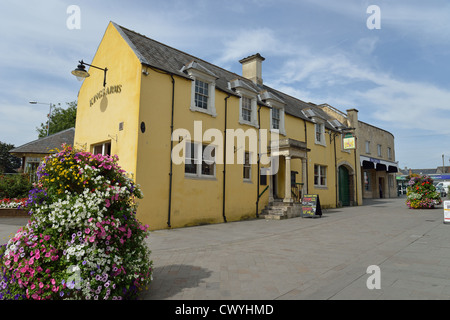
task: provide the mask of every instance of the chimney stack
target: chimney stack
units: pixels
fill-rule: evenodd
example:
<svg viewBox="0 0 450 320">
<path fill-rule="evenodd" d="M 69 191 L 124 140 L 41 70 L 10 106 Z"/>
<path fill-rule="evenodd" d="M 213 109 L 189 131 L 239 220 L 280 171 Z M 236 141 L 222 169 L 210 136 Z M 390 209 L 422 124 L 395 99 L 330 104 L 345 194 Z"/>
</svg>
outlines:
<svg viewBox="0 0 450 320">
<path fill-rule="evenodd" d="M 263 57 L 258 53 L 251 56 L 249 56 L 239 61 L 242 65 L 242 76 L 250 80 L 254 83 L 258 85 L 262 85 L 263 84 L 262 73 L 262 62 L 266 59 Z"/>
</svg>

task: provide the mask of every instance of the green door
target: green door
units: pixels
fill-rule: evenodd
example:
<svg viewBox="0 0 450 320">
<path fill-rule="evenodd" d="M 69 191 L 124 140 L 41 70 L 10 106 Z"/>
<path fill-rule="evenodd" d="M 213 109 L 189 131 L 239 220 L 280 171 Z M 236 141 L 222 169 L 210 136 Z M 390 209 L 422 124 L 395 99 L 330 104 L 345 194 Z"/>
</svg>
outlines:
<svg viewBox="0 0 450 320">
<path fill-rule="evenodd" d="M 342 204 L 344 206 L 349 206 L 350 204 L 349 182 L 349 173 L 347 168 L 343 166 L 342 166 L 340 167 L 339 168 L 339 200 Z"/>
</svg>

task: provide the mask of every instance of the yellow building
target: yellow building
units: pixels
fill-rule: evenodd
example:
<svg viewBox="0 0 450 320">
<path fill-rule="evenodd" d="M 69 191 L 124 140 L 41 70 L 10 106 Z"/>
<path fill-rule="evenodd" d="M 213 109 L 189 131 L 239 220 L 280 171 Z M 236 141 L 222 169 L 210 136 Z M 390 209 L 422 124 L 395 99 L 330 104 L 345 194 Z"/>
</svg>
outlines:
<svg viewBox="0 0 450 320">
<path fill-rule="evenodd" d="M 137 217 L 153 229 L 157 229 L 233 221 L 263 216 L 281 218 L 299 215 L 299 198 L 305 194 L 319 194 L 321 206 L 331 208 L 342 205 L 358 205 L 362 204 L 361 175 L 355 150 L 345 150 L 343 140 L 344 132 L 349 132 L 347 125 L 331 117 L 318 106 L 302 101 L 264 85 L 262 78 L 262 56 L 258 54 L 242 59 L 242 75 L 235 74 L 203 60 L 158 42 L 111 22 L 108 26 L 92 62 L 93 66 L 107 68 L 107 73 L 91 69 L 79 92 L 74 146 L 96 153 L 118 154 L 121 167 L 131 174 L 143 190 L 144 198 L 140 202 Z M 276 205 L 278 210 L 269 210 Z M 106 84 L 102 84 L 106 73 Z"/>
</svg>

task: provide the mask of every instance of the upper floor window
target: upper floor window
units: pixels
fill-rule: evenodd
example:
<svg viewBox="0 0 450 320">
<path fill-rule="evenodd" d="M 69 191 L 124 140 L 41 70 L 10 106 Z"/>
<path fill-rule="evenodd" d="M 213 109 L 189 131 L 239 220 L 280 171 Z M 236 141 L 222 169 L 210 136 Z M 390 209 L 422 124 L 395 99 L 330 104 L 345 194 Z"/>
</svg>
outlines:
<svg viewBox="0 0 450 320">
<path fill-rule="evenodd" d="M 315 126 L 315 143 L 325 145 L 325 127 L 324 123 L 316 123 Z"/>
<path fill-rule="evenodd" d="M 242 119 L 246 121 L 251 122 L 252 120 L 252 100 L 249 98 L 244 96 L 240 99 L 242 99 Z"/>
<path fill-rule="evenodd" d="M 197 79 L 195 81 L 195 106 L 206 110 L 208 109 L 208 102 L 209 94 L 208 83 Z"/>
<path fill-rule="evenodd" d="M 366 154 L 370 154 L 370 141 L 366 141 L 365 144 L 365 152 Z"/>
<path fill-rule="evenodd" d="M 276 108 L 272 108 L 272 129 L 280 129 L 280 109 Z"/>
<path fill-rule="evenodd" d="M 388 159 L 392 159 L 392 151 L 390 147 L 387 148 L 387 153 Z"/>
<path fill-rule="evenodd" d="M 377 146 L 377 154 L 380 158 L 382 155 L 382 147 L 379 143 Z"/>
</svg>

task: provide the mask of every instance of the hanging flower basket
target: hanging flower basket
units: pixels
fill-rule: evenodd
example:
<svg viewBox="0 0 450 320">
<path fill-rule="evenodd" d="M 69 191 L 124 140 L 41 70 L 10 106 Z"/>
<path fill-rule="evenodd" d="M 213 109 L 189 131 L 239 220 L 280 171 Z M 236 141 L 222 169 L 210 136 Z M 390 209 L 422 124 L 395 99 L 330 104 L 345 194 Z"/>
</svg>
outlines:
<svg viewBox="0 0 450 320">
<path fill-rule="evenodd" d="M 141 191 L 117 164 L 117 157 L 104 156 L 78 151 L 63 145 L 63 149 L 45 159 L 38 170 L 39 181 L 37 187 L 31 190 L 25 208 L 32 214 L 27 225 L 19 229 L 6 245 L 0 246 L 0 299 L 27 299 L 42 300 L 47 299 L 104 300 L 135 299 L 144 288 L 150 283 L 152 274 L 152 263 L 149 258 L 150 252 L 144 240 L 148 235 L 148 225 L 143 226 L 136 218 L 137 199 L 142 197 Z"/>
<path fill-rule="evenodd" d="M 433 184 L 433 180 L 428 176 L 413 175 L 412 174 L 409 179 L 407 190 L 407 198 L 406 203 L 409 208 L 414 209 L 430 209 L 442 203 L 440 196 Z"/>
</svg>

